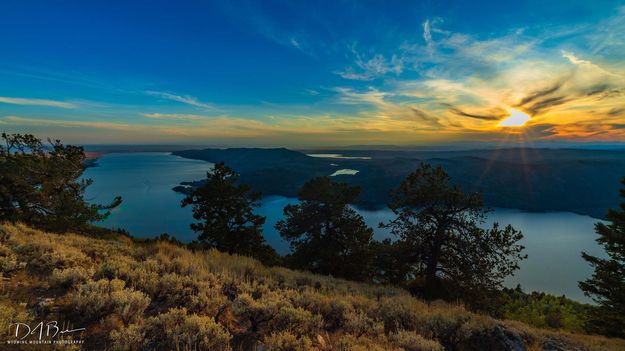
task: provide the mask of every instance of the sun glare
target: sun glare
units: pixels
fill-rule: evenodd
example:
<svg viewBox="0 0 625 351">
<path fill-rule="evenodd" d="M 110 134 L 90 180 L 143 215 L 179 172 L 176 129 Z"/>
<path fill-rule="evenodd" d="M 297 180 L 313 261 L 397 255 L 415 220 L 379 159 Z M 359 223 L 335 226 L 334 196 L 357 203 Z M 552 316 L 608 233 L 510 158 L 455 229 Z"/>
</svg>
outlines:
<svg viewBox="0 0 625 351">
<path fill-rule="evenodd" d="M 519 127 L 524 126 L 526 122 L 527 122 L 532 118 L 525 113 L 515 109 L 511 109 L 511 114 L 500 122 L 497 126 L 504 127 Z"/>
</svg>

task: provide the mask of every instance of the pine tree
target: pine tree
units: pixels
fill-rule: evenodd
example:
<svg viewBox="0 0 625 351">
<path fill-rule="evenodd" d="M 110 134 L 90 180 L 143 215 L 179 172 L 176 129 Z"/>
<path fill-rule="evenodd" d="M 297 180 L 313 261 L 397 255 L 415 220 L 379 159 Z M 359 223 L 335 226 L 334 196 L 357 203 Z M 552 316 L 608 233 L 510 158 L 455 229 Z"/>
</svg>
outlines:
<svg viewBox="0 0 625 351">
<path fill-rule="evenodd" d="M 266 263 L 275 263 L 278 257 L 274 250 L 265 242 L 262 232 L 262 227 L 267 219 L 254 213 L 254 209 L 260 206 L 261 195 L 252 191 L 247 184 L 238 184 L 238 175 L 223 163 L 217 163 L 211 172 L 207 172 L 207 177 L 203 184 L 191 192 L 182 202 L 182 207 L 193 206 L 193 217 L 200 222 L 190 224 L 191 229 L 198 233 L 198 241 L 194 244 L 203 248 L 214 248 L 220 251 L 257 258 Z"/>
<path fill-rule="evenodd" d="M 409 249 L 409 254 L 402 253 L 403 260 L 411 264 L 413 271 L 412 276 L 425 280 L 419 292 L 428 298 L 443 297 L 441 283 L 454 285 L 452 293 L 462 291 L 462 295 L 468 295 L 470 291 L 486 291 L 500 288 L 504 278 L 512 274 L 518 267 L 518 261 L 525 257 L 520 254 L 524 247 L 517 243 L 522 238 L 522 234 L 509 225 L 502 228 L 496 223 L 489 229 L 481 228 L 489 211 L 484 207 L 480 194 L 474 193 L 466 194 L 459 187 L 450 185 L 450 178 L 441 167 L 434 168 L 426 164 L 422 164 L 419 168 L 408 176 L 394 192 L 389 206 L 397 217 L 382 226 L 388 228 L 402 242 L 402 246 Z"/>
<path fill-rule="evenodd" d="M 277 223 L 276 227 L 282 237 L 290 243 L 293 253 L 290 258 L 291 264 L 297 268 L 309 270 L 316 273 L 326 274 L 356 280 L 365 280 L 368 276 L 368 269 L 371 258 L 370 246 L 373 234 L 373 230 L 365 224 L 363 217 L 349 206 L 357 201 L 360 189 L 344 183 L 335 182 L 328 177 L 318 177 L 310 180 L 301 189 L 298 196 L 300 203 L 295 205 L 289 205 L 284 208 L 285 219 Z"/>
<path fill-rule="evenodd" d="M 619 210 L 610 209 L 606 215 L 609 225 L 599 221 L 595 226 L 595 231 L 600 236 L 596 240 L 605 250 L 607 258 L 595 257 L 583 252 L 582 257 L 595 269 L 591 278 L 579 283 L 581 289 L 599 305 L 592 313 L 587 328 L 592 331 L 615 337 L 625 337 L 625 202 L 622 202 Z M 625 198 L 625 189 L 620 189 L 620 196 Z M 620 182 L 625 186 L 625 178 Z"/>
<path fill-rule="evenodd" d="M 0 220 L 19 221 L 44 229 L 58 232 L 73 231 L 84 231 L 91 223 L 105 219 L 113 208 L 121 204 L 121 198 L 117 197 L 108 205 L 88 204 L 83 197 L 86 189 L 93 181 L 81 178 L 85 168 L 85 154 L 82 147 L 66 145 L 57 140 L 46 145 L 39 139 L 32 135 L 10 134 L 3 133 L 1 137 L 3 142 L 0 146 Z"/>
</svg>

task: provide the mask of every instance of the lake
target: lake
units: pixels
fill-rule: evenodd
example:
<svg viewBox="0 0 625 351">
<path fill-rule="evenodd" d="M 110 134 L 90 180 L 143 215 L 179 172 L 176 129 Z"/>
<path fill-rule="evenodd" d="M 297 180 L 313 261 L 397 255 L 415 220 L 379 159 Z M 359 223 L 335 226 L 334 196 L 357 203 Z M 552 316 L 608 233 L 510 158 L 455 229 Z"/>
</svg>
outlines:
<svg viewBox="0 0 625 351">
<path fill-rule="evenodd" d="M 97 166 L 88 168 L 84 175 L 94 181 L 85 195 L 89 200 L 98 203 L 107 203 L 117 195 L 123 196 L 123 202 L 101 225 L 114 228 L 124 228 L 136 237 L 152 237 L 166 232 L 184 241 L 190 241 L 196 236 L 188 227 L 193 220 L 190 208 L 180 208 L 183 195 L 172 191 L 173 187 L 184 181 L 203 179 L 212 164 L 203 161 L 184 159 L 170 153 L 113 153 L 104 155 L 97 161 Z M 537 290 L 570 297 L 579 301 L 588 301 L 577 287 L 577 282 L 590 276 L 592 270 L 580 256 L 581 251 L 600 256 L 603 250 L 595 243 L 594 223 L 598 220 L 590 217 L 571 213 L 530 213 L 512 209 L 496 209 L 489 219 L 489 223 L 511 224 L 525 235 L 522 243 L 529 258 L 521 263 L 521 269 L 506 281 L 506 285 L 513 287 L 520 283 L 525 291 Z M 258 213 L 268 217 L 264 229 L 266 241 L 281 253 L 288 252 L 288 246 L 279 236 L 273 227 L 282 216 L 282 209 L 286 205 L 297 201 L 293 199 L 277 196 L 268 196 L 263 199 L 263 204 Z M 359 210 L 368 224 L 375 229 L 376 240 L 390 237 L 388 232 L 377 228 L 378 224 L 393 217 L 390 210 Z"/>
</svg>

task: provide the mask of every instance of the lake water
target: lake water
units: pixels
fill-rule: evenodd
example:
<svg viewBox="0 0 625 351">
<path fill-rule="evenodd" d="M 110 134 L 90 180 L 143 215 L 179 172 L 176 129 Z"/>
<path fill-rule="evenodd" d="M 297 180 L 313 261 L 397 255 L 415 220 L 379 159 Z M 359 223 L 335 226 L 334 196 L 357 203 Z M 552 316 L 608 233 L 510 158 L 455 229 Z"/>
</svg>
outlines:
<svg viewBox="0 0 625 351">
<path fill-rule="evenodd" d="M 97 162 L 97 166 L 88 168 L 85 172 L 85 177 L 93 179 L 93 184 L 87 189 L 86 196 L 90 201 L 97 203 L 107 203 L 118 195 L 122 196 L 123 201 L 102 224 L 108 227 L 125 229 L 135 236 L 142 237 L 154 236 L 164 233 L 174 234 L 182 240 L 188 241 L 193 240 L 194 236 L 188 225 L 192 219 L 190 209 L 179 207 L 183 196 L 171 189 L 182 181 L 201 179 L 205 177 L 207 171 L 211 169 L 211 164 L 202 161 L 186 159 L 166 153 L 112 153 L 103 155 Z"/>
<path fill-rule="evenodd" d="M 86 169 L 85 176 L 93 179 L 94 183 L 87 191 L 87 198 L 94 202 L 105 203 L 120 195 L 124 201 L 102 224 L 107 227 L 124 228 L 136 237 L 152 237 L 166 232 L 184 241 L 191 241 L 196 236 L 188 227 L 193 220 L 190 208 L 180 208 L 180 202 L 184 196 L 175 192 L 171 189 L 183 181 L 203 179 L 211 167 L 211 163 L 186 159 L 166 153 L 113 153 L 102 156 L 98 161 L 98 166 Z M 594 255 L 602 255 L 602 250 L 595 242 L 594 224 L 597 220 L 590 217 L 571 213 L 529 213 L 511 209 L 496 209 L 489 220 L 512 225 L 524 233 L 523 243 L 529 258 L 521 263 L 521 269 L 512 277 L 507 280 L 506 285 L 513 287 L 519 284 L 527 291 L 538 290 L 569 297 L 581 301 L 588 301 L 577 287 L 577 282 L 590 276 L 592 269 L 581 259 L 580 252 L 585 251 Z M 273 227 L 282 216 L 282 208 L 289 203 L 296 203 L 295 199 L 269 195 L 263 199 L 263 206 L 257 211 L 268 218 L 264 228 L 266 241 L 282 254 L 288 252 L 288 246 L 279 236 Z M 378 224 L 392 218 L 391 210 L 359 210 L 368 224 L 376 230 L 375 239 L 390 237 L 388 232 L 377 228 Z"/>
</svg>

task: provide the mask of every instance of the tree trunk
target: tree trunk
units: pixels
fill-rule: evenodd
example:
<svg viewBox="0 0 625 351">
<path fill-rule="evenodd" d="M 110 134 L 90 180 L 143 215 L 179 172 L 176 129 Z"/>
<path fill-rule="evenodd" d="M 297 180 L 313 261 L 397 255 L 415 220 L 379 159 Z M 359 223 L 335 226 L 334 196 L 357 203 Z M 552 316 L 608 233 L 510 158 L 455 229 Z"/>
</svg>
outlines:
<svg viewBox="0 0 625 351">
<path fill-rule="evenodd" d="M 425 297 L 429 299 L 434 298 L 436 295 L 437 276 L 436 275 L 442 246 L 443 242 L 443 236 L 442 231 L 437 231 L 437 233 L 432 246 L 430 254 L 428 258 L 426 269 L 425 293 Z"/>
</svg>

